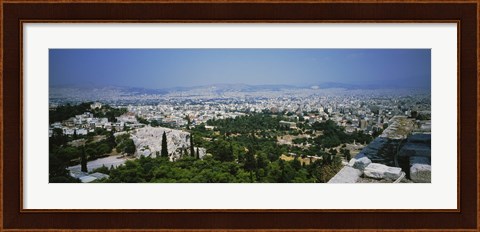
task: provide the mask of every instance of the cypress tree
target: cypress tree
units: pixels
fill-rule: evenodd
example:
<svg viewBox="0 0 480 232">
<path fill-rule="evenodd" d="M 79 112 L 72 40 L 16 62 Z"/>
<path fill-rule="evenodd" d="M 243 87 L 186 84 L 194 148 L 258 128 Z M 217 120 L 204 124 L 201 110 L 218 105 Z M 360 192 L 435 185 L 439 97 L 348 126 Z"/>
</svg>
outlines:
<svg viewBox="0 0 480 232">
<path fill-rule="evenodd" d="M 187 130 L 190 130 L 191 121 L 189 115 L 186 116 L 187 124 Z M 192 155 L 193 157 L 193 152 Z"/>
<path fill-rule="evenodd" d="M 161 157 L 168 157 L 168 156 L 167 139 L 165 131 L 164 130 L 162 137 L 161 153 Z"/>
<path fill-rule="evenodd" d="M 110 148 L 112 148 L 112 149 L 116 147 L 117 145 L 115 139 L 114 133 L 115 133 L 113 129 L 109 134 L 107 138 L 107 142 Z"/>
<path fill-rule="evenodd" d="M 254 182 L 253 171 L 256 170 L 256 160 L 253 151 L 253 149 L 249 149 L 245 157 L 244 169 L 250 172 L 251 183 L 252 182 Z"/>
<path fill-rule="evenodd" d="M 199 155 L 199 149 L 197 146 L 196 153 L 196 157 L 195 158 L 199 159 L 200 158 Z"/>
<path fill-rule="evenodd" d="M 81 159 L 81 171 L 84 172 L 88 172 L 87 163 L 85 152 L 85 150 L 84 146 L 82 146 Z"/>
<path fill-rule="evenodd" d="M 191 134 L 190 139 L 190 154 L 193 158 L 195 156 L 194 153 L 195 152 L 194 149 L 193 134 Z"/>
<path fill-rule="evenodd" d="M 233 161 L 235 159 L 234 154 L 233 147 L 231 143 L 230 144 L 230 150 L 228 159 L 230 159 L 227 161 Z"/>
<path fill-rule="evenodd" d="M 299 160 L 298 156 L 295 156 L 293 160 L 292 161 L 292 166 L 296 171 L 300 170 L 302 166 L 300 161 Z"/>
</svg>

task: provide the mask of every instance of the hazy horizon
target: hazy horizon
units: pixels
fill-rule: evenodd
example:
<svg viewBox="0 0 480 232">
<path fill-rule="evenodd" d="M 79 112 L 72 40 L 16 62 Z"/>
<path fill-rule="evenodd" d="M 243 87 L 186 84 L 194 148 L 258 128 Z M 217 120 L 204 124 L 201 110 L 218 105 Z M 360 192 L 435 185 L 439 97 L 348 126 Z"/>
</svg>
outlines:
<svg viewBox="0 0 480 232">
<path fill-rule="evenodd" d="M 358 86 L 385 86 L 405 88 L 430 88 L 431 78 L 431 49 L 49 49 L 49 83 L 50 87 L 61 86 L 116 86 L 155 89 L 163 89 L 179 87 L 193 87 L 197 86 L 241 84 L 250 85 L 287 85 L 299 87 L 335 83 Z"/>
</svg>

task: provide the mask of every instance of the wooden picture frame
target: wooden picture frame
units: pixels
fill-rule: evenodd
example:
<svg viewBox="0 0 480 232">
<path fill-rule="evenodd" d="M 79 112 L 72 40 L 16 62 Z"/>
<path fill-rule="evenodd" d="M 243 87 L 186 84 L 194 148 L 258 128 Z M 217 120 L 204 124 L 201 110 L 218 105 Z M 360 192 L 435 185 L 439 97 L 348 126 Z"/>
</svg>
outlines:
<svg viewBox="0 0 480 232">
<path fill-rule="evenodd" d="M 238 229 L 277 230 L 377 230 L 480 231 L 479 177 L 478 134 L 479 107 L 478 58 L 479 53 L 478 30 L 479 3 L 475 1 L 368 1 L 360 3 L 353 1 L 332 2 L 328 1 L 190 1 L 95 1 L 30 1 L 12 0 L 1 2 L 1 55 L 1 94 L 2 98 L 1 121 L 1 211 L 0 230 L 10 231 L 81 230 L 137 231 L 142 230 L 217 230 Z M 458 131 L 458 206 L 456 210 L 175 210 L 27 210 L 22 207 L 23 180 L 22 175 L 23 130 L 22 35 L 22 25 L 26 22 L 117 22 L 183 22 L 187 23 L 204 22 L 214 23 L 219 22 L 270 22 L 309 22 L 313 23 L 330 22 L 338 23 L 347 22 L 359 23 L 364 22 L 409 22 L 414 23 L 437 22 L 455 22 L 458 27 Z"/>
</svg>

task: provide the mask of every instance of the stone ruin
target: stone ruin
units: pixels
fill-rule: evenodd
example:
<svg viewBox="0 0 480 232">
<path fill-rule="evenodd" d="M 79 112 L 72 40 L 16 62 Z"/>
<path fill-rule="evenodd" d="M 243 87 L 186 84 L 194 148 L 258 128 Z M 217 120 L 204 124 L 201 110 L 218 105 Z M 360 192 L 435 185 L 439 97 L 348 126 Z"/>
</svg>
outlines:
<svg viewBox="0 0 480 232">
<path fill-rule="evenodd" d="M 408 170 L 407 174 L 407 178 L 411 179 L 413 182 L 430 183 L 431 181 L 431 134 L 413 134 L 407 139 L 405 144 L 401 148 L 397 154 L 397 165 L 403 169 Z"/>
<path fill-rule="evenodd" d="M 358 154 L 327 183 L 345 183 L 372 182 L 395 183 L 404 182 L 427 183 L 431 183 L 431 135 L 429 132 L 415 133 L 415 120 L 404 117 L 394 117 L 390 126 L 378 137 L 373 141 Z"/>
<path fill-rule="evenodd" d="M 364 178 L 370 178 L 374 180 L 380 180 L 384 180 L 384 182 L 400 182 L 405 176 L 405 174 L 400 167 L 391 167 L 383 164 L 377 163 L 373 163 L 368 157 L 361 153 L 350 160 L 349 164 L 340 170 L 328 183 L 353 183 L 362 182 L 361 179 Z M 376 181 L 369 181 L 374 182 Z"/>
</svg>

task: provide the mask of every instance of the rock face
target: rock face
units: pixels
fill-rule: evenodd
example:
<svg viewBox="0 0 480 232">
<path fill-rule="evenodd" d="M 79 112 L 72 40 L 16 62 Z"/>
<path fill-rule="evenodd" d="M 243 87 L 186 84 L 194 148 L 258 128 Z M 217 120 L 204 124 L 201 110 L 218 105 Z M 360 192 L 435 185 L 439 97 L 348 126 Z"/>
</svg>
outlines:
<svg viewBox="0 0 480 232">
<path fill-rule="evenodd" d="M 410 157 L 413 156 L 417 156 L 430 157 L 431 155 L 431 147 L 423 144 L 409 143 L 407 142 L 401 149 L 399 153 L 399 156 L 403 157 L 406 156 Z"/>
<path fill-rule="evenodd" d="M 359 153 L 358 155 L 350 160 L 349 165 L 350 166 L 356 169 L 363 170 L 370 164 L 372 163 L 371 160 L 362 153 Z"/>
<path fill-rule="evenodd" d="M 146 156 L 151 155 L 154 157 L 161 152 L 161 146 L 162 136 L 165 131 L 167 140 L 167 146 L 169 154 L 171 161 L 179 157 L 181 153 L 185 150 L 189 151 L 190 141 L 190 133 L 179 130 L 169 129 L 171 128 L 145 126 L 147 127 L 136 129 L 132 134 L 132 139 L 134 142 L 137 149 L 136 156 Z"/>
<path fill-rule="evenodd" d="M 415 121 L 412 119 L 405 116 L 393 116 L 389 123 L 390 125 L 383 132 L 380 136 L 380 137 L 385 138 L 387 138 L 391 140 L 402 140 L 407 138 L 407 137 L 414 128 L 415 126 Z"/>
<path fill-rule="evenodd" d="M 167 133 L 166 134 L 167 140 L 167 146 L 170 159 L 172 161 L 178 160 L 182 155 L 189 155 L 190 149 L 190 133 L 179 130 L 161 127 L 157 127 L 145 126 L 145 127 L 133 130 L 131 137 L 135 144 L 137 150 L 135 154 L 137 157 L 144 156 L 148 156 L 155 157 L 161 153 L 161 144 L 163 132 Z M 199 147 L 194 147 L 194 148 L 196 154 L 197 148 L 200 158 L 206 155 L 206 149 Z"/>
<path fill-rule="evenodd" d="M 414 134 L 409 137 L 404 145 L 400 150 L 398 154 L 400 158 L 401 157 L 409 157 L 416 156 L 427 157 L 431 157 L 431 135 L 429 134 Z"/>
<path fill-rule="evenodd" d="M 395 155 L 401 143 L 401 140 L 395 140 L 383 137 L 378 137 L 375 139 L 358 154 L 362 153 L 369 158 L 372 162 L 385 164 L 389 166 L 395 166 Z"/>
<path fill-rule="evenodd" d="M 335 176 L 328 181 L 328 183 L 356 183 L 362 174 L 363 173 L 359 170 L 352 167 L 346 166 L 340 170 Z"/>
<path fill-rule="evenodd" d="M 382 134 L 371 142 L 368 146 L 364 148 L 361 152 L 365 154 L 372 162 L 384 164 L 390 166 L 396 166 L 395 161 L 395 156 L 398 150 L 402 143 L 409 135 L 414 128 L 415 125 L 414 120 L 403 116 L 395 116 L 389 121 L 390 126 L 384 130 Z"/>
<path fill-rule="evenodd" d="M 366 167 L 364 171 L 364 175 L 371 178 L 380 179 L 388 179 L 395 180 L 400 177 L 402 173 L 402 169 L 400 168 L 395 167 L 391 167 L 381 164 L 376 163 L 372 163 Z"/>
<path fill-rule="evenodd" d="M 196 147 L 195 148 L 195 152 L 198 148 L 199 158 L 202 158 L 207 155 L 206 150 L 206 148 Z"/>
</svg>

